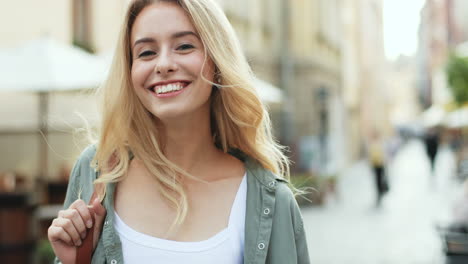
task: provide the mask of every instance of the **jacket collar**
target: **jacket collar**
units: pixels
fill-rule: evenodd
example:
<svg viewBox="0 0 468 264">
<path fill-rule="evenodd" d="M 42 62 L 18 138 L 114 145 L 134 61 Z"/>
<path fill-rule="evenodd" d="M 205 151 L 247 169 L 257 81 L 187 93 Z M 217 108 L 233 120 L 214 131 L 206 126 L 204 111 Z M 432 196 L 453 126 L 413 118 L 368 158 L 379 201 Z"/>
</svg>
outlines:
<svg viewBox="0 0 468 264">
<path fill-rule="evenodd" d="M 242 161 L 245 165 L 247 171 L 251 173 L 257 180 L 261 184 L 268 188 L 271 188 L 272 182 L 280 181 L 287 182 L 284 178 L 280 177 L 265 169 L 261 166 L 259 162 L 244 153 L 238 149 L 232 149 L 228 151 L 228 153 Z"/>
</svg>

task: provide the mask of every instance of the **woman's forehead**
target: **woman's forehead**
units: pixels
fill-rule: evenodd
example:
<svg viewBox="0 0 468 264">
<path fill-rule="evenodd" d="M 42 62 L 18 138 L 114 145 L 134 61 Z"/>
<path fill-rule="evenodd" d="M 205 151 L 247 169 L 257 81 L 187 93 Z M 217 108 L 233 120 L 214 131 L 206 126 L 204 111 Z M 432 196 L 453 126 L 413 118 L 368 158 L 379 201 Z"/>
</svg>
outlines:
<svg viewBox="0 0 468 264">
<path fill-rule="evenodd" d="M 185 10 L 176 3 L 168 2 L 157 2 L 144 8 L 137 17 L 131 29 L 131 39 L 132 43 L 140 38 L 149 37 L 163 37 L 172 35 L 176 32 L 190 31 L 197 33 L 191 21 L 189 16 Z"/>
</svg>

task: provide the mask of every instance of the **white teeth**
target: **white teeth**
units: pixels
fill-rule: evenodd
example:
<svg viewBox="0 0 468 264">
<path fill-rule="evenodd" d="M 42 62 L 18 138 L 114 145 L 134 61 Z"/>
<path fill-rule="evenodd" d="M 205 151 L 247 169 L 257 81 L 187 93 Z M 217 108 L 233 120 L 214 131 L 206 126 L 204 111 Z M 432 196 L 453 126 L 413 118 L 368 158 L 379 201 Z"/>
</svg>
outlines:
<svg viewBox="0 0 468 264">
<path fill-rule="evenodd" d="M 175 84 L 170 84 L 166 85 L 158 86 L 155 87 L 155 92 L 156 90 L 157 94 L 165 93 L 175 91 L 182 90 L 180 89 L 184 88 L 184 87 L 182 83 L 173 83 Z"/>
</svg>

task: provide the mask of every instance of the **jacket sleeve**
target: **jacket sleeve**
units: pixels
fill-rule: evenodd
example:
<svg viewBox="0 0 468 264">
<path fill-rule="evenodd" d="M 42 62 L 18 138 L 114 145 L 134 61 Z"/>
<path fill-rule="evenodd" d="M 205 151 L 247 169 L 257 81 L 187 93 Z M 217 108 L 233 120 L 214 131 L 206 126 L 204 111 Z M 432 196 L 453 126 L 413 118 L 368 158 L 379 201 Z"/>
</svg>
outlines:
<svg viewBox="0 0 468 264">
<path fill-rule="evenodd" d="M 297 263 L 300 264 L 310 264 L 310 259 L 308 249 L 307 241 L 304 227 L 303 220 L 299 207 L 295 199 L 292 199 L 292 217 L 294 220 L 294 231 L 296 247 Z"/>
<path fill-rule="evenodd" d="M 279 183 L 276 192 L 275 213 L 274 211 L 273 225 L 269 250 L 269 257 L 267 263 L 284 264 L 282 263 L 295 264 L 310 264 L 306 234 L 300 209 L 292 191 L 286 183 Z"/>
</svg>

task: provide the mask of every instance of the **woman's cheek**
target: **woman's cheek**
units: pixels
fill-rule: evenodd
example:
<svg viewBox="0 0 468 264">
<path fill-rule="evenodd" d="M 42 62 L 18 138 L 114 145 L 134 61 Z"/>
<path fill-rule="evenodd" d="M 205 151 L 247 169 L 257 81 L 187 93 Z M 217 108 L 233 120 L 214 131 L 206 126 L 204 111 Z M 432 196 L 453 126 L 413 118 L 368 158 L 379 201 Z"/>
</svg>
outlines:
<svg viewBox="0 0 468 264">
<path fill-rule="evenodd" d="M 142 87 L 145 82 L 145 71 L 143 65 L 139 64 L 134 64 L 131 70 L 131 77 L 133 85 L 135 88 L 140 87 Z"/>
<path fill-rule="evenodd" d="M 136 65 L 135 64 L 133 65 L 132 66 L 130 74 L 131 72 L 131 80 L 134 87 L 137 87 L 137 78 Z"/>
</svg>

